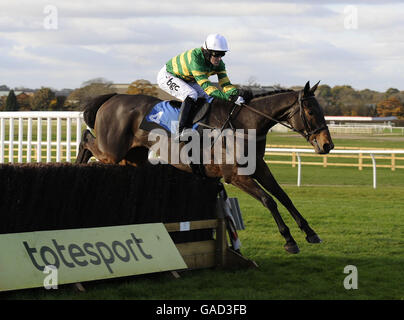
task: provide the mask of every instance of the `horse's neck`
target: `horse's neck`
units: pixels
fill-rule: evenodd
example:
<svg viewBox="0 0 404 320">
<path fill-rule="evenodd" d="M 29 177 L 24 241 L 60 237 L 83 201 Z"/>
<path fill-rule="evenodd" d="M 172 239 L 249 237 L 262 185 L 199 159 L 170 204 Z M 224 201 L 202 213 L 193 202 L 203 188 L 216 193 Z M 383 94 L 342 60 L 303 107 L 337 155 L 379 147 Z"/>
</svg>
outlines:
<svg viewBox="0 0 404 320">
<path fill-rule="evenodd" d="M 218 99 L 214 99 L 212 103 L 211 108 L 212 110 L 210 119 L 211 121 L 210 125 L 221 127 L 227 119 L 229 116 L 231 112 L 234 105 L 234 104 L 231 103 L 223 100 Z"/>
<path fill-rule="evenodd" d="M 293 91 L 281 93 L 266 96 L 254 99 L 249 104 L 251 107 L 277 120 L 285 114 L 297 97 L 297 93 Z M 234 114 L 230 120 L 233 126 L 237 129 L 256 129 L 258 133 L 263 134 L 268 131 L 270 127 L 274 125 L 274 122 L 263 116 L 245 108 L 236 107 Z M 209 124 L 215 127 L 221 127 L 225 122 L 233 109 L 234 104 L 222 100 L 214 99 L 212 106 L 212 110 Z"/>
<path fill-rule="evenodd" d="M 288 112 L 288 111 L 296 100 L 297 98 L 297 93 L 293 91 L 288 92 L 265 96 L 254 99 L 251 101 L 250 106 L 262 113 L 261 115 L 255 113 L 255 123 L 254 125 L 258 133 L 262 135 L 266 135 L 269 129 L 277 123 L 269 118 L 273 118 L 280 122 Z M 263 113 L 269 117 L 265 117 Z M 253 112 L 249 111 L 251 113 Z"/>
<path fill-rule="evenodd" d="M 252 101 L 252 106 L 258 110 L 279 121 L 283 119 L 282 118 L 288 111 L 292 106 L 294 102 L 297 98 L 298 93 L 294 91 L 282 93 L 271 95 L 265 96 Z"/>
</svg>

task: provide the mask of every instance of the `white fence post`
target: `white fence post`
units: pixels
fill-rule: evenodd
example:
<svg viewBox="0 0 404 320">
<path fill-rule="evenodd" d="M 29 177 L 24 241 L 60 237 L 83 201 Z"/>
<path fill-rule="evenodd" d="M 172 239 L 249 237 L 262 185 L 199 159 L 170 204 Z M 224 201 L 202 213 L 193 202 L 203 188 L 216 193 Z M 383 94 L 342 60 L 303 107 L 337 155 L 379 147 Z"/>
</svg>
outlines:
<svg viewBox="0 0 404 320">
<path fill-rule="evenodd" d="M 71 124 L 71 117 L 67 118 L 66 131 L 66 161 L 69 162 L 71 161 Z"/>
<path fill-rule="evenodd" d="M 52 126 L 51 119 L 49 116 L 47 119 L 47 137 L 46 144 L 47 142 L 46 151 L 46 162 L 51 162 L 51 150 L 52 130 Z"/>
<path fill-rule="evenodd" d="M 13 151 L 14 143 L 14 118 L 12 117 L 10 117 L 9 126 L 9 162 L 13 163 L 14 161 L 14 149 Z"/>
<path fill-rule="evenodd" d="M 24 119 L 20 118 L 18 120 L 18 158 L 17 158 L 19 163 L 23 162 L 22 161 L 23 145 L 22 147 L 23 135 L 23 120 Z"/>
<path fill-rule="evenodd" d="M 41 147 L 42 141 L 42 118 L 39 116 L 37 119 L 37 162 L 41 162 L 42 156 L 42 145 Z"/>
<path fill-rule="evenodd" d="M 61 160 L 61 120 L 58 116 L 57 120 L 56 135 L 56 162 L 60 162 Z"/>
<path fill-rule="evenodd" d="M 27 141 L 27 161 L 28 163 L 31 162 L 31 156 L 32 148 L 31 144 L 32 138 L 32 117 L 29 117 L 28 120 L 28 124 Z"/>
<path fill-rule="evenodd" d="M 297 155 L 298 163 L 298 170 L 297 185 L 299 188 L 301 185 L 301 158 L 299 152 L 297 152 L 296 155 Z"/>
<path fill-rule="evenodd" d="M 373 172 L 373 188 L 376 189 L 376 163 L 374 155 L 371 152 L 370 155 L 372 160 Z"/>
</svg>

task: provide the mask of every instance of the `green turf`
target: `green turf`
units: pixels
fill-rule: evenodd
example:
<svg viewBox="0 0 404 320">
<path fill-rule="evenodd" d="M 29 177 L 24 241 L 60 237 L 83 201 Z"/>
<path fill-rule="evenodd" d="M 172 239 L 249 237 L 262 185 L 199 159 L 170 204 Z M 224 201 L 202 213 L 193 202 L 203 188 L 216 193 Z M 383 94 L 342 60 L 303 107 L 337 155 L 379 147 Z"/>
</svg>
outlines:
<svg viewBox="0 0 404 320">
<path fill-rule="evenodd" d="M 329 167 L 325 168 L 320 166 L 302 165 L 301 172 L 301 182 L 302 186 L 306 185 L 339 186 L 362 186 L 371 188 L 373 183 L 373 173 L 372 168 L 363 168 L 363 171 L 353 167 Z M 387 168 L 377 168 L 376 173 L 377 188 L 389 187 L 391 186 L 404 187 L 404 169 L 398 169 L 394 171 Z M 297 166 L 293 168 L 291 165 L 271 164 L 269 166 L 272 172 L 279 183 L 289 185 L 297 185 L 297 174 L 298 170 Z"/>
</svg>

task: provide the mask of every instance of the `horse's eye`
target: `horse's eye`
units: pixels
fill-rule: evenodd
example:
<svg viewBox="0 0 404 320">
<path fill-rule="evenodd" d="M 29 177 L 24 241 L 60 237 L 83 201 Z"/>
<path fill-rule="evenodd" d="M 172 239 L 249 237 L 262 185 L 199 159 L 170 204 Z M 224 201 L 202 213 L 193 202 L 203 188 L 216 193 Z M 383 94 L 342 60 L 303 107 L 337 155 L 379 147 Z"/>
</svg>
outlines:
<svg viewBox="0 0 404 320">
<path fill-rule="evenodd" d="M 313 111 L 312 110 L 308 110 L 310 111 L 308 112 L 311 117 L 313 115 Z"/>
</svg>

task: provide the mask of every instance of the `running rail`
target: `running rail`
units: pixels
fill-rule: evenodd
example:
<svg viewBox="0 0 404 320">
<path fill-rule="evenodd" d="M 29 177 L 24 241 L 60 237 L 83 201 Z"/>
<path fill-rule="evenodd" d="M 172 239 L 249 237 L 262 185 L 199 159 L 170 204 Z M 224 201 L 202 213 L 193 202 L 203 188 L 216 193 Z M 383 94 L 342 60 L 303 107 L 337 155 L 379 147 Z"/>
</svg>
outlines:
<svg viewBox="0 0 404 320">
<path fill-rule="evenodd" d="M 363 150 L 357 149 L 359 150 L 331 150 L 330 153 L 333 154 L 369 154 L 372 160 L 373 174 L 373 188 L 376 189 L 377 185 L 376 163 L 375 156 L 377 154 L 404 154 L 404 150 Z M 271 153 L 282 152 L 287 152 L 296 153 L 297 158 L 298 162 L 298 169 L 297 186 L 301 187 L 301 160 L 300 153 L 315 153 L 314 149 L 292 148 L 266 148 L 265 151 L 266 153 L 271 152 Z"/>
</svg>

